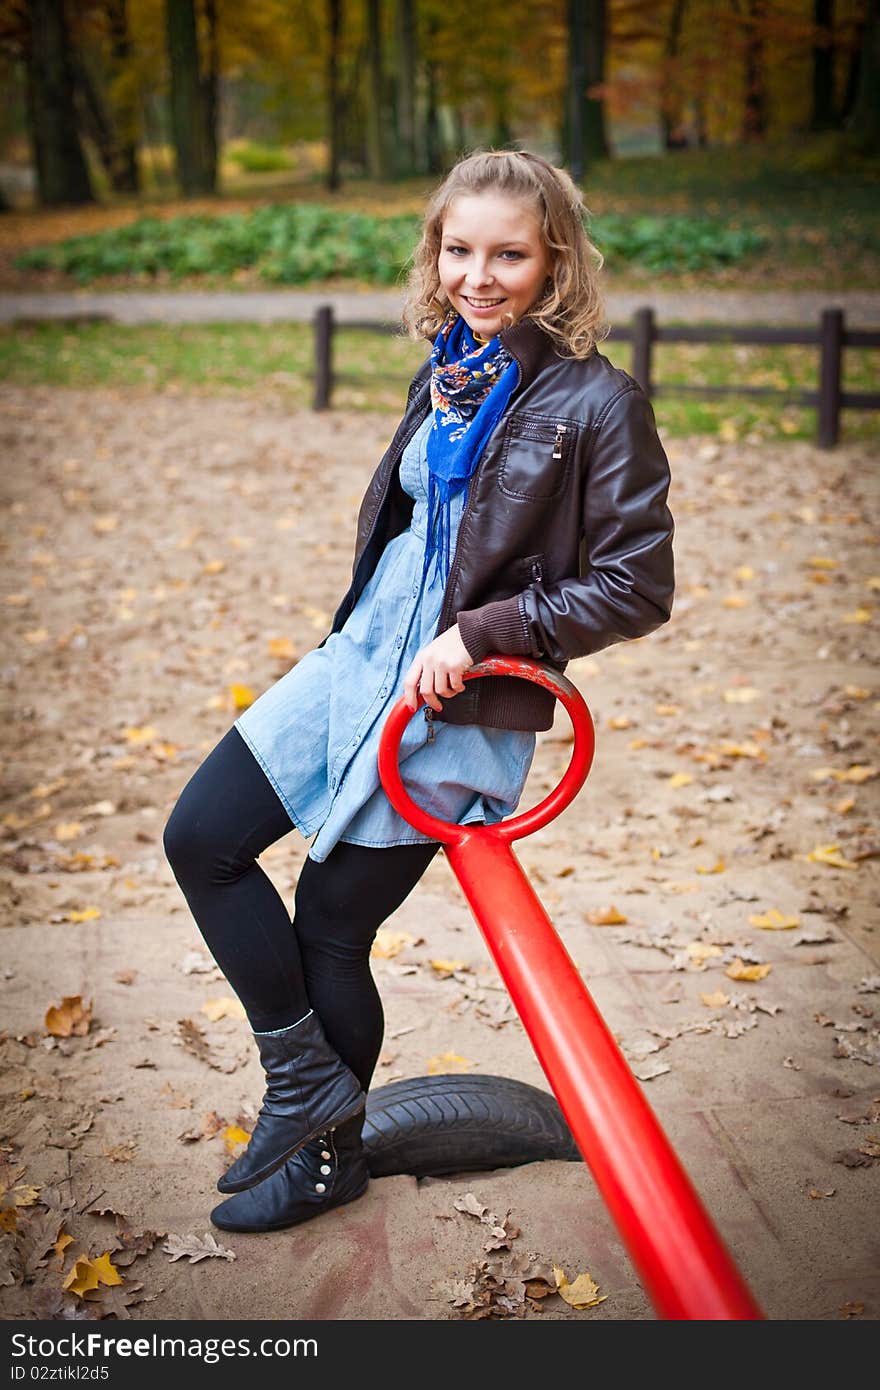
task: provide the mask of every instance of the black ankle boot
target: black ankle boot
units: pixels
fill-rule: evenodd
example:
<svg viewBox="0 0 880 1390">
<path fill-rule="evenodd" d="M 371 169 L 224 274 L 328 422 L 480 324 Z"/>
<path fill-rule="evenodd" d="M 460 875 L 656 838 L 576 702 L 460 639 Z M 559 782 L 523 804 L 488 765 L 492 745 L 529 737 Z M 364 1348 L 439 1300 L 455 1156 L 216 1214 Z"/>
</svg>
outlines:
<svg viewBox="0 0 880 1390">
<path fill-rule="evenodd" d="M 280 1035 L 255 1034 L 267 1080 L 267 1089 L 257 1122 L 247 1148 L 216 1184 L 221 1192 L 240 1192 L 268 1178 L 292 1155 L 315 1136 L 338 1125 L 364 1108 L 366 1099 L 355 1076 L 329 1045 L 317 1014 L 313 1012 L 292 1029 Z"/>
<path fill-rule="evenodd" d="M 361 1134 L 364 1116 L 363 1111 L 333 1131 L 327 1131 L 302 1147 L 278 1170 L 265 1180 L 219 1204 L 211 1213 L 211 1222 L 221 1230 L 255 1232 L 278 1230 L 298 1224 L 333 1208 L 354 1200 L 367 1190 L 369 1175 Z"/>
</svg>

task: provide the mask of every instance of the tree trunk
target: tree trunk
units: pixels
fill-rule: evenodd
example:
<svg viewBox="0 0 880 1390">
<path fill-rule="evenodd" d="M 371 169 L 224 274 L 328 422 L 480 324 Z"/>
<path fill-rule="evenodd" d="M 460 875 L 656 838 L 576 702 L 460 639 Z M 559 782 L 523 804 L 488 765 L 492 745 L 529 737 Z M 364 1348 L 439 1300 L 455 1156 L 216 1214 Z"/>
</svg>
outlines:
<svg viewBox="0 0 880 1390">
<path fill-rule="evenodd" d="M 173 141 L 175 148 L 177 176 L 181 190 L 185 196 L 212 193 L 214 189 L 207 132 L 204 90 L 200 76 L 199 53 L 194 0 L 166 0 L 167 42 L 171 74 L 170 108 Z"/>
<path fill-rule="evenodd" d="M 680 42 L 686 4 L 686 0 L 673 0 L 673 4 L 665 44 L 665 60 L 662 84 L 660 117 L 663 135 L 663 146 L 668 152 L 680 149 L 686 145 L 683 129 L 680 92 L 677 79 L 676 68 L 679 56 Z"/>
<path fill-rule="evenodd" d="M 219 92 L 220 58 L 216 0 L 203 0 L 207 31 L 207 59 L 202 84 L 207 170 L 211 191 L 216 192 L 218 160 Z"/>
<path fill-rule="evenodd" d="M 568 48 L 568 73 L 565 130 L 565 147 L 569 171 L 576 182 L 583 179 L 589 160 L 608 155 L 603 96 L 588 96 L 588 89 L 604 81 L 606 11 L 605 0 L 567 0 Z"/>
<path fill-rule="evenodd" d="M 397 0 L 396 14 L 397 26 L 397 70 L 396 74 L 397 90 L 397 172 L 404 175 L 415 173 L 417 166 L 416 141 L 416 107 L 415 92 L 417 61 L 417 41 L 415 0 Z"/>
<path fill-rule="evenodd" d="M 367 70 L 368 78 L 366 124 L 368 167 L 372 178 L 383 180 L 388 177 L 384 114 L 384 86 L 382 64 L 381 0 L 366 0 L 367 12 Z"/>
<path fill-rule="evenodd" d="M 128 83 L 114 102 L 114 120 L 119 157 L 119 164 L 116 187 L 120 192 L 138 192 L 141 185 L 138 150 L 139 124 L 137 114 L 137 96 L 134 84 Z M 113 60 L 117 71 L 127 72 L 131 57 L 131 46 L 128 28 L 126 0 L 106 0 L 110 29 Z"/>
<path fill-rule="evenodd" d="M 810 129 L 817 132 L 837 127 L 834 98 L 834 0 L 814 0 L 813 11 L 814 29 L 812 75 L 812 108 Z"/>
<path fill-rule="evenodd" d="M 341 106 L 339 84 L 339 70 L 342 24 L 342 0 L 327 0 L 326 12 L 328 36 L 326 71 L 326 116 L 328 136 L 328 149 L 326 185 L 330 191 L 335 191 L 340 185 Z"/>
<path fill-rule="evenodd" d="M 606 128 L 604 95 L 590 96 L 589 89 L 604 82 L 606 61 L 606 0 L 586 0 L 587 31 L 586 68 L 585 145 L 588 161 L 607 157 L 609 152 Z"/>
<path fill-rule="evenodd" d="M 30 30 L 27 47 L 27 103 L 30 134 L 37 176 L 38 197 L 41 204 L 51 206 L 94 202 L 94 196 L 77 126 L 74 102 L 74 87 L 70 61 L 70 45 L 65 23 L 63 0 L 29 0 Z"/>
<path fill-rule="evenodd" d="M 748 9 L 746 50 L 745 59 L 745 99 L 743 115 L 742 138 L 746 141 L 757 141 L 763 139 L 766 129 L 766 96 L 764 54 L 764 24 L 766 0 L 749 0 Z"/>
<path fill-rule="evenodd" d="M 868 0 L 868 6 L 860 58 L 858 81 L 854 104 L 847 128 L 852 133 L 854 146 L 863 154 L 876 155 L 880 150 L 880 0 Z"/>
<path fill-rule="evenodd" d="M 122 153 L 119 148 L 114 129 L 101 92 L 93 79 L 84 55 L 71 48 L 70 61 L 75 93 L 79 110 L 81 128 L 95 146 L 111 186 L 115 192 L 128 191 Z"/>
</svg>

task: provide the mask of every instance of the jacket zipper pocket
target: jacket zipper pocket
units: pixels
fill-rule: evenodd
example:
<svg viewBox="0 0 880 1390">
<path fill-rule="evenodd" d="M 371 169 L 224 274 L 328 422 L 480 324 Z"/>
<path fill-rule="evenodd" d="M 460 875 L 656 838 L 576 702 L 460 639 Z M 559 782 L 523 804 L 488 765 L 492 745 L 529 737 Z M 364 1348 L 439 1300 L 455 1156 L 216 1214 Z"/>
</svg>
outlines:
<svg viewBox="0 0 880 1390">
<path fill-rule="evenodd" d="M 427 727 L 427 738 L 426 740 L 429 744 L 435 740 L 435 729 L 433 721 L 434 715 L 434 711 L 431 706 L 425 705 L 424 710 Z"/>
<path fill-rule="evenodd" d="M 552 457 L 555 460 L 561 460 L 563 456 L 562 451 L 563 437 L 567 431 L 567 426 L 558 423 L 555 428 L 556 432 Z"/>
<path fill-rule="evenodd" d="M 543 572 L 541 560 L 537 559 L 531 564 L 531 574 L 534 581 L 537 582 L 541 580 Z"/>
</svg>

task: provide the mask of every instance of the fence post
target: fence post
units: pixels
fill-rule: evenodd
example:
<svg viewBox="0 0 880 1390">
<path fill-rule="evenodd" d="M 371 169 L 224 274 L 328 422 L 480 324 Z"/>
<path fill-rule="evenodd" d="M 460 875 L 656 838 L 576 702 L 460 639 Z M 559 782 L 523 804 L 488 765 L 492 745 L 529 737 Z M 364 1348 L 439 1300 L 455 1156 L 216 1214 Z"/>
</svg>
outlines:
<svg viewBox="0 0 880 1390">
<path fill-rule="evenodd" d="M 820 371 L 818 429 L 818 445 L 822 448 L 833 448 L 839 441 L 842 356 L 844 325 L 843 309 L 831 308 L 822 311 L 820 322 Z"/>
<path fill-rule="evenodd" d="M 641 307 L 634 312 L 632 338 L 633 347 L 632 356 L 632 374 L 650 397 L 652 389 L 651 375 L 652 365 L 652 346 L 654 338 L 654 310 L 650 307 Z"/>
<path fill-rule="evenodd" d="M 317 411 L 329 408 L 332 385 L 332 356 L 333 312 L 332 305 L 321 305 L 315 310 L 314 319 L 315 377 L 315 389 L 313 409 Z"/>
</svg>

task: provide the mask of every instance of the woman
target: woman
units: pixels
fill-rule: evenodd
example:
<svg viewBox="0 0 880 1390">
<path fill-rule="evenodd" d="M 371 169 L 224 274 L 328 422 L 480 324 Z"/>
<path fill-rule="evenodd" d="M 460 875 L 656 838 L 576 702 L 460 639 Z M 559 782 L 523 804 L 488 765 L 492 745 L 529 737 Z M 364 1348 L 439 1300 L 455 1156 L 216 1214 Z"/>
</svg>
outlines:
<svg viewBox="0 0 880 1390">
<path fill-rule="evenodd" d="M 379 782 L 376 753 L 386 714 L 402 694 L 413 711 L 424 701 L 425 719 L 409 722 L 399 758 L 409 795 L 435 815 L 459 823 L 495 823 L 516 809 L 534 752 L 535 733 L 553 725 L 553 695 L 534 683 L 492 676 L 463 682 L 463 673 L 490 653 L 527 655 L 563 669 L 568 660 L 653 630 L 670 617 L 674 584 L 668 466 L 649 401 L 637 383 L 597 351 L 602 329 L 596 274 L 602 258 L 585 235 L 581 196 L 568 175 L 528 151 L 472 154 L 453 168 L 429 203 L 409 283 L 404 319 L 411 336 L 430 340 L 433 350 L 411 384 L 406 411 L 361 503 L 351 584 L 323 641 L 236 720 L 184 789 L 165 829 L 165 851 L 207 945 L 245 1006 L 266 1075 L 267 1090 L 249 1147 L 217 1184 L 232 1196 L 211 1213 L 221 1229 L 263 1231 L 290 1226 L 362 1195 L 369 1180 L 361 1137 L 366 1092 L 381 1048 L 384 1021 L 368 958 L 375 931 L 410 893 L 439 848 L 398 817 Z M 293 828 L 314 837 L 298 881 L 293 922 L 255 857 Z"/>
</svg>

